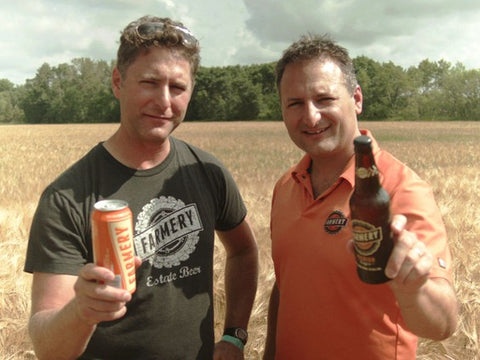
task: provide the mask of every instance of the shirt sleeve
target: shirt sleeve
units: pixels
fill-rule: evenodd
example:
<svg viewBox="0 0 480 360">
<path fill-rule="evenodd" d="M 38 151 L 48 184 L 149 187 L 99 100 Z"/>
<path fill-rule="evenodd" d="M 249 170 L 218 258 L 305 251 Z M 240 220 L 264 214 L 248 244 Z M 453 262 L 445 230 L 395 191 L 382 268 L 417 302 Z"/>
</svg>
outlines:
<svg viewBox="0 0 480 360">
<path fill-rule="evenodd" d="M 392 215 L 401 214 L 406 216 L 407 220 L 406 229 L 416 234 L 419 240 L 425 243 L 428 249 L 434 257 L 434 264 L 429 277 L 440 277 L 452 282 L 452 260 L 448 242 L 446 229 L 438 206 L 435 200 L 431 186 L 423 180 L 413 171 L 401 163 L 394 163 L 391 166 L 395 171 L 394 175 L 386 173 L 384 180 L 384 185 L 390 193 L 391 199 L 391 207 Z"/>
<path fill-rule="evenodd" d="M 84 231 L 88 226 L 75 205 L 64 196 L 50 187 L 45 190 L 40 199 L 31 226 L 24 270 L 29 273 L 42 272 L 77 275 L 79 269 L 91 259 L 91 245 L 87 246 L 86 236 L 91 236 Z"/>
<path fill-rule="evenodd" d="M 227 231 L 232 229 L 239 225 L 243 221 L 246 216 L 247 212 L 243 199 L 237 186 L 230 172 L 224 167 L 220 167 L 222 175 L 224 187 L 220 198 L 220 211 L 217 220 L 216 229 L 222 231 Z"/>
</svg>

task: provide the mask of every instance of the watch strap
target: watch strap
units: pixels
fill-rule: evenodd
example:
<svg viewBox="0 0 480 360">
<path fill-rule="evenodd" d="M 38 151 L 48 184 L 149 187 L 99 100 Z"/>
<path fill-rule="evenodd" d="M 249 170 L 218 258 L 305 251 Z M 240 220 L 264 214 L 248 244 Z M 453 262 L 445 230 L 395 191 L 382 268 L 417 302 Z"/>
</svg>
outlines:
<svg viewBox="0 0 480 360">
<path fill-rule="evenodd" d="M 239 339 L 233 336 L 227 335 L 223 335 L 221 339 L 221 341 L 224 341 L 232 344 L 238 348 L 243 351 L 244 350 L 244 346 L 243 342 Z"/>
</svg>

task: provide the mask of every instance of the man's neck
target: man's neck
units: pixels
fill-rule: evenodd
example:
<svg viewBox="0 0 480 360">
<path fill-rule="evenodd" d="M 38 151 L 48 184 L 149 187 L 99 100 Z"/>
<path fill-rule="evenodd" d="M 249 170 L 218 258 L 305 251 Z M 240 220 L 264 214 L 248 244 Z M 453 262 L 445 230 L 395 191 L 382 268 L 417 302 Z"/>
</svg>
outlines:
<svg viewBox="0 0 480 360">
<path fill-rule="evenodd" d="M 170 140 L 168 137 L 162 144 L 154 143 L 136 142 L 129 139 L 125 139 L 119 131 L 118 131 L 107 140 L 103 145 L 110 154 L 119 162 L 128 167 L 139 170 L 145 170 L 153 168 L 163 162 L 167 157 L 170 151 Z"/>
<path fill-rule="evenodd" d="M 313 193 L 315 199 L 327 190 L 338 181 L 339 178 L 345 170 L 350 160 L 354 154 L 349 154 L 345 153 L 343 156 L 333 155 L 327 158 L 312 158 L 312 162 L 310 168 L 310 175 Z"/>
</svg>

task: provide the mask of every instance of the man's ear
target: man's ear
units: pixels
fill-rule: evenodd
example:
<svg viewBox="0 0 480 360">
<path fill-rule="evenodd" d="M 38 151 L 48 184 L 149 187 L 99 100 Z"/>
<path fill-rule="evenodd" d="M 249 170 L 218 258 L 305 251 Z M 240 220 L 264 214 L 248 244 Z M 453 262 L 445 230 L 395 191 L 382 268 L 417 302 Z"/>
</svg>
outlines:
<svg viewBox="0 0 480 360">
<path fill-rule="evenodd" d="M 354 91 L 353 97 L 355 105 L 355 110 L 357 115 L 361 114 L 363 107 L 363 96 L 361 88 L 359 85 L 357 85 Z"/>
<path fill-rule="evenodd" d="M 119 98 L 119 94 L 122 80 L 122 76 L 120 72 L 117 67 L 115 67 L 112 73 L 111 82 L 112 91 L 117 99 Z"/>
</svg>

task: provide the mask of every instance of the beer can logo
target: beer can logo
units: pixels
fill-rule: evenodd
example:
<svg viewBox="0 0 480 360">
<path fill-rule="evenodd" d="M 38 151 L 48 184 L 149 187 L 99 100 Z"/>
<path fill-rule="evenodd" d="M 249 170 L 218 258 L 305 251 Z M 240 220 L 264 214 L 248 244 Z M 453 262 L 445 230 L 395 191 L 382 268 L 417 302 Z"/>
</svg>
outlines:
<svg viewBox="0 0 480 360">
<path fill-rule="evenodd" d="M 361 220 L 353 219 L 352 221 L 352 225 L 354 244 L 355 249 L 358 254 L 365 256 L 369 256 L 374 254 L 379 248 L 381 244 L 383 238 L 382 227 L 377 227 L 367 222 Z"/>
</svg>

